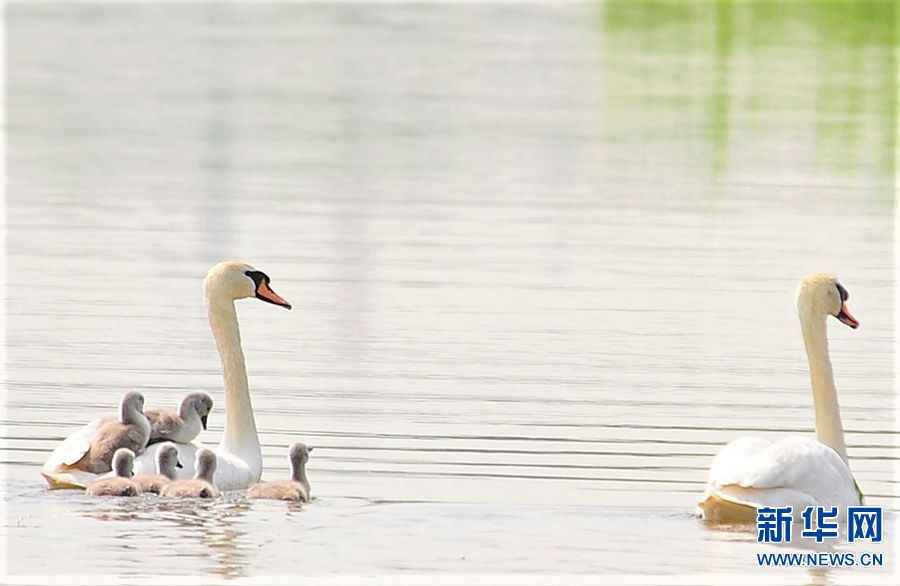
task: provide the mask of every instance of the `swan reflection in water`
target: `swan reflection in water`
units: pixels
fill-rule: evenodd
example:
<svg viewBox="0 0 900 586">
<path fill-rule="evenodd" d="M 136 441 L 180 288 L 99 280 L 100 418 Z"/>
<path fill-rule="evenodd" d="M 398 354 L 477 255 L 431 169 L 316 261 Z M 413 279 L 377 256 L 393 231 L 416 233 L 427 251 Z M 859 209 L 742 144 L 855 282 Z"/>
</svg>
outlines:
<svg viewBox="0 0 900 586">
<path fill-rule="evenodd" d="M 245 576 L 248 560 L 241 543 L 247 532 L 241 529 L 240 521 L 252 507 L 240 493 L 233 493 L 213 500 L 199 499 L 164 499 L 153 496 L 127 499 L 92 500 L 90 509 L 84 515 L 102 521 L 123 522 L 128 524 L 114 528 L 112 545 L 131 552 L 141 551 L 142 562 L 134 564 L 132 573 L 145 575 L 148 562 L 151 566 L 156 561 L 147 559 L 148 552 L 157 551 L 161 560 L 176 551 L 179 557 L 196 558 L 197 569 L 227 577 Z M 116 566 L 117 573 L 128 574 L 130 567 Z M 108 502 L 108 509 L 98 510 L 99 502 Z M 152 523 L 151 527 L 141 522 Z"/>
</svg>

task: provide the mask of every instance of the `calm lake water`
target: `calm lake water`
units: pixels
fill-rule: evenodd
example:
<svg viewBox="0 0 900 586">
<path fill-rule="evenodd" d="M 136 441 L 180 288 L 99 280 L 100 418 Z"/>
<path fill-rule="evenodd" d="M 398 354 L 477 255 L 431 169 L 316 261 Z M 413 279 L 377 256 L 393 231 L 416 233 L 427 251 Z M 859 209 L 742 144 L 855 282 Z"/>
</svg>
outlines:
<svg viewBox="0 0 900 586">
<path fill-rule="evenodd" d="M 896 13 L 891 3 L 622 3 L 370 4 L 227 3 L 12 3 L 7 10 L 7 172 L 6 407 L 2 420 L 7 580 L 40 582 L 48 574 L 192 577 L 196 581 L 292 574 L 320 583 L 390 575 L 384 580 L 559 581 L 553 574 L 643 584 L 674 574 L 686 583 L 761 580 L 755 553 L 779 550 L 756 543 L 753 528 L 709 528 L 692 515 L 713 456 L 723 443 L 743 435 L 812 434 L 813 418 L 805 357 L 792 297 L 797 280 L 808 272 L 835 271 L 851 294 L 850 307 L 863 325 L 855 332 L 833 320 L 829 330 L 852 467 L 870 503 L 889 509 L 885 544 L 834 544 L 837 551 L 886 551 L 887 569 L 766 571 L 778 584 L 890 583 L 900 498 L 894 368 L 893 160 L 895 143 Z M 271 275 L 273 288 L 295 305 L 292 313 L 250 300 L 238 304 L 267 479 L 286 475 L 285 447 L 299 438 L 316 447 L 308 468 L 317 500 L 304 509 L 246 501 L 238 493 L 203 506 L 153 500 L 92 500 L 72 491 L 47 491 L 38 468 L 56 444 L 79 425 L 114 408 L 125 389 L 139 388 L 152 406 L 174 406 L 188 389 L 207 389 L 218 403 L 202 441 L 217 444 L 224 421 L 221 374 L 203 308 L 202 280 L 209 266 L 228 257 L 246 260 Z"/>
</svg>

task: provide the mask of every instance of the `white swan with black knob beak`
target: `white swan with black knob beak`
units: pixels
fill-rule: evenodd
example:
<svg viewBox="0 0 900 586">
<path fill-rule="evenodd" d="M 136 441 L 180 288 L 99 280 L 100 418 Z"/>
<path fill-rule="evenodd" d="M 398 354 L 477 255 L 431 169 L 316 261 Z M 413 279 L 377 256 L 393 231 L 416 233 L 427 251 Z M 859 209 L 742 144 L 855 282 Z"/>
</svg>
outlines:
<svg viewBox="0 0 900 586">
<path fill-rule="evenodd" d="M 225 388 L 225 425 L 222 440 L 214 450 L 217 462 L 215 485 L 221 490 L 245 489 L 251 484 L 259 481 L 262 470 L 262 455 L 251 400 L 246 367 L 234 302 L 239 299 L 254 298 L 289 309 L 291 305 L 270 288 L 270 279 L 266 274 L 243 262 L 226 261 L 213 266 L 205 278 L 204 287 L 209 322 L 221 361 Z M 41 471 L 51 488 L 83 488 L 95 480 L 98 475 L 82 473 L 75 475 L 48 465 L 59 460 L 55 450 Z M 178 479 L 193 478 L 195 471 L 196 452 L 204 446 L 196 442 L 176 444 L 183 467 L 177 474 Z M 135 474 L 155 472 L 156 452 L 162 444 L 149 445 L 135 461 L 134 468 Z"/>
<path fill-rule="evenodd" d="M 788 437 L 773 443 L 760 437 L 740 438 L 724 446 L 713 460 L 704 497 L 697 507 L 703 518 L 715 522 L 756 522 L 759 507 L 792 507 L 796 518 L 808 506 L 838 506 L 841 515 L 846 515 L 846 507 L 860 505 L 863 497 L 850 470 L 834 377 L 828 349 L 827 316 L 833 316 L 855 330 L 859 325 L 846 306 L 849 294 L 833 274 L 815 274 L 802 279 L 797 291 L 797 307 L 808 360 L 815 415 L 816 439 L 800 436 Z"/>
</svg>

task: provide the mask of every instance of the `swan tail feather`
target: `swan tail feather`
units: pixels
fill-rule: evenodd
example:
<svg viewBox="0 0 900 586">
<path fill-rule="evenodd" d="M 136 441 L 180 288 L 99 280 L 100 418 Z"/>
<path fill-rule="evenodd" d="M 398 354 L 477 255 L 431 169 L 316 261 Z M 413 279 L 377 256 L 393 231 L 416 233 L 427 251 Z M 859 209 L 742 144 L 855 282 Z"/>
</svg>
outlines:
<svg viewBox="0 0 900 586">
<path fill-rule="evenodd" d="M 729 523 L 755 523 L 757 519 L 757 509 L 763 507 L 791 507 L 797 514 L 808 506 L 820 504 L 815 498 L 799 490 L 785 487 L 765 488 L 735 485 L 708 487 L 705 498 L 698 505 L 704 519 L 714 522 Z M 795 514 L 795 519 L 800 517 Z"/>
<path fill-rule="evenodd" d="M 40 471 L 47 482 L 51 490 L 66 489 L 72 489 L 83 490 L 88 486 L 83 480 L 69 473 L 63 472 L 54 472 Z"/>
<path fill-rule="evenodd" d="M 705 498 L 697 506 L 699 515 L 706 521 L 713 523 L 724 523 L 728 524 L 745 523 L 755 523 L 757 519 L 757 512 L 758 504 L 743 498 L 738 494 L 729 494 L 730 491 L 722 490 L 708 492 Z M 739 489 L 742 487 L 733 487 Z"/>
<path fill-rule="evenodd" d="M 75 466 L 89 451 L 91 439 L 99 428 L 112 418 L 105 417 L 93 420 L 81 428 L 75 431 L 65 438 L 53 451 L 45 462 L 43 467 L 44 471 L 57 471 L 60 467 Z"/>
</svg>

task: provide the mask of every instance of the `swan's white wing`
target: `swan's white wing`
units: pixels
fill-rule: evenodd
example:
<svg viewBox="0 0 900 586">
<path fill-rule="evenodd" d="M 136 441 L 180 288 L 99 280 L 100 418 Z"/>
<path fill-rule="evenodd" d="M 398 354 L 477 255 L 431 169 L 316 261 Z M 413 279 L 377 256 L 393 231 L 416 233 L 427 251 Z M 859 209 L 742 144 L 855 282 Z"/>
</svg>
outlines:
<svg viewBox="0 0 900 586">
<path fill-rule="evenodd" d="M 817 503 L 825 505 L 837 505 L 858 504 L 854 480 L 847 466 L 834 450 L 818 441 L 803 437 L 788 437 L 764 448 L 743 462 L 731 462 L 720 470 L 716 477 L 710 476 L 710 483 L 720 487 L 734 485 L 749 489 L 788 489 L 803 492 Z"/>
<path fill-rule="evenodd" d="M 740 483 L 739 478 L 746 470 L 748 463 L 753 462 L 759 454 L 773 445 L 771 441 L 758 437 L 747 436 L 734 440 L 722 447 L 713 460 L 708 477 L 708 484 L 717 485 Z"/>
<path fill-rule="evenodd" d="M 41 472 L 51 489 L 74 488 L 84 488 L 98 478 L 96 474 L 66 468 L 80 460 L 90 450 L 90 442 L 94 435 L 101 426 L 114 418 L 108 417 L 102 417 L 94 420 L 72 433 L 55 448 L 43 465 Z"/>
<path fill-rule="evenodd" d="M 816 505 L 839 506 L 843 510 L 846 506 L 860 504 L 854 480 L 846 464 L 831 448 L 813 439 L 802 437 L 790 437 L 774 443 L 758 438 L 742 438 L 726 445 L 716 457 L 711 468 L 704 500 L 699 504 L 705 516 L 712 519 L 755 520 L 755 509 L 764 506 L 793 506 L 795 511 Z"/>
<path fill-rule="evenodd" d="M 97 430 L 105 423 L 114 418 L 108 417 L 102 417 L 94 420 L 67 436 L 63 442 L 56 447 L 45 462 L 42 468 L 43 471 L 54 472 L 61 466 L 71 466 L 80 460 L 90 449 L 90 443 Z"/>
<path fill-rule="evenodd" d="M 757 437 L 743 437 L 728 443 L 718 452 L 711 465 L 704 497 L 698 505 L 697 512 L 705 519 L 718 522 L 751 522 L 756 519 L 756 507 L 761 506 L 752 495 L 734 493 L 728 488 L 738 486 L 732 482 L 742 474 L 748 462 L 754 461 L 758 455 L 772 445 L 770 441 Z"/>
</svg>

